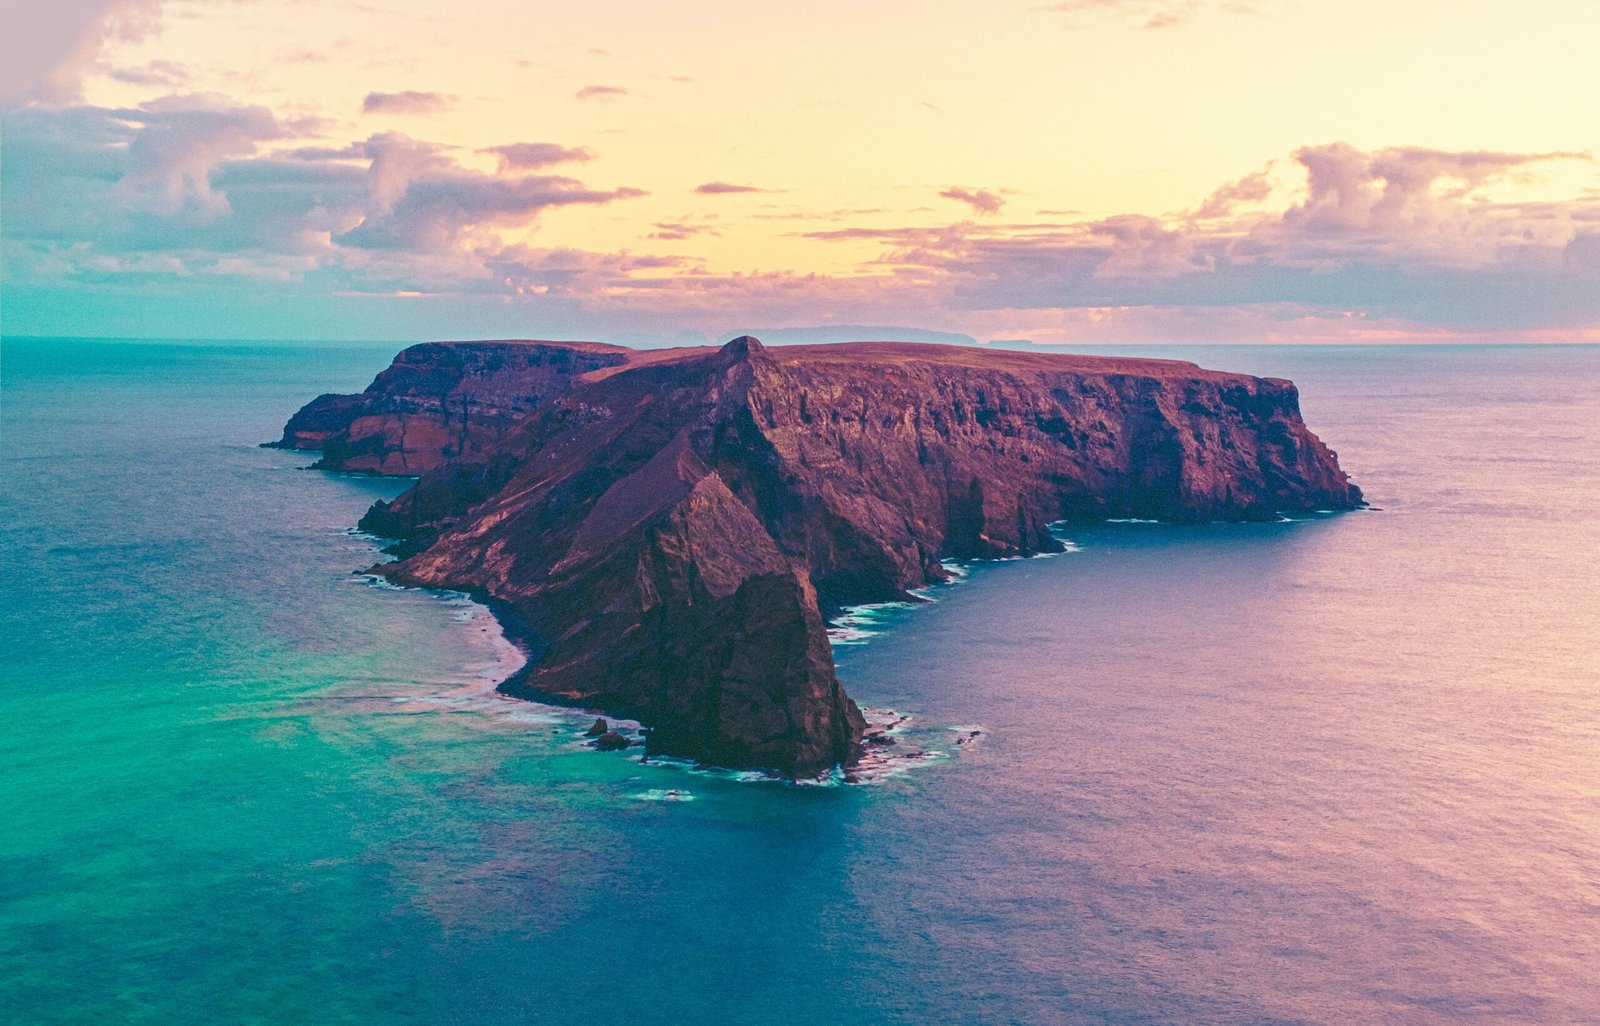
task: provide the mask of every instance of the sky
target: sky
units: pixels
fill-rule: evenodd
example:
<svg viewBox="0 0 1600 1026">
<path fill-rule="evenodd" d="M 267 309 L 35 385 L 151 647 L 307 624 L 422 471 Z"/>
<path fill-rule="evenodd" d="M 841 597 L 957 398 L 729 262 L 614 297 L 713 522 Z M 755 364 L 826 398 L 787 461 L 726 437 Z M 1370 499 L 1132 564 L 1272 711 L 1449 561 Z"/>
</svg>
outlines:
<svg viewBox="0 0 1600 1026">
<path fill-rule="evenodd" d="M 727 0 L 457 0 L 0 0 L 0 330 L 9 335 L 337 339 L 539 337 L 673 345 L 765 331 L 787 338 L 930 337 L 1034 343 L 1600 341 L 1600 75 L 1593 58 L 1600 8 L 1593 0 L 1129 0 L 738 3 Z"/>
</svg>

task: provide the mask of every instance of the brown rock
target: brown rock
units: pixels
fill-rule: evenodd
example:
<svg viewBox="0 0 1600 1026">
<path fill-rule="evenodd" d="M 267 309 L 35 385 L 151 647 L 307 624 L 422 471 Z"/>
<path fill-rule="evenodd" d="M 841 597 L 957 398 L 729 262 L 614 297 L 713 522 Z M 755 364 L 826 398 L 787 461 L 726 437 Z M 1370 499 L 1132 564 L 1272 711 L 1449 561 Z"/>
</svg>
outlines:
<svg viewBox="0 0 1600 1026">
<path fill-rule="evenodd" d="M 314 399 L 291 418 L 274 447 L 323 451 L 316 468 L 404 476 L 419 475 L 447 461 L 478 461 L 504 431 L 557 394 L 567 391 L 578 377 L 593 370 L 626 364 L 634 351 L 606 344 L 579 342 L 505 341 L 501 342 L 430 342 L 406 348 L 360 395 L 327 394 Z"/>
<path fill-rule="evenodd" d="M 1361 495 L 1301 419 L 1290 382 L 1206 371 L 1187 363 L 996 352 L 940 345 L 869 343 L 768 349 L 745 337 L 721 349 L 622 354 L 615 364 L 576 376 L 470 462 L 442 464 L 394 503 L 376 506 L 362 526 L 404 539 L 406 559 L 374 569 L 402 583 L 468 590 L 510 603 L 543 638 L 542 655 L 514 690 L 624 712 L 651 725 L 648 752 L 802 775 L 855 759 L 865 722 L 835 676 L 820 609 L 895 598 L 944 576 L 941 559 L 1029 554 L 1060 549 L 1048 526 L 1057 520 L 1135 517 L 1183 521 L 1268 519 L 1282 510 L 1352 509 Z"/>
<path fill-rule="evenodd" d="M 604 735 L 611 730 L 606 719 L 602 717 L 595 720 L 591 726 L 585 731 L 584 736 L 589 737 L 599 737 Z"/>
<path fill-rule="evenodd" d="M 629 739 L 617 731 L 612 730 L 606 732 L 591 743 L 599 751 L 616 751 L 628 749 L 631 743 Z"/>
</svg>

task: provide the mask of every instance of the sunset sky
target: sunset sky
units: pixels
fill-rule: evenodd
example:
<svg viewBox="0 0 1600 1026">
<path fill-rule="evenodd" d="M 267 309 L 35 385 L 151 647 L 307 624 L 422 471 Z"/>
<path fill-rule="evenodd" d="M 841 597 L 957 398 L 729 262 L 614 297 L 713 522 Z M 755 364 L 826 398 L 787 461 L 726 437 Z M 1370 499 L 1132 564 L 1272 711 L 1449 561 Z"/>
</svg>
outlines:
<svg viewBox="0 0 1600 1026">
<path fill-rule="evenodd" d="M 1588 0 L 1256 0 L 1069 0 L 1057 3 L 853 2 L 515 2 L 511 0 L 62 0 L 45 13 L 4 0 L 1 297 L 5 334 L 251 338 L 557 337 L 656 343 L 712 340 L 740 331 L 831 327 L 843 335 L 940 331 L 988 342 L 1600 340 L 1600 69 L 1600 5 Z"/>
</svg>

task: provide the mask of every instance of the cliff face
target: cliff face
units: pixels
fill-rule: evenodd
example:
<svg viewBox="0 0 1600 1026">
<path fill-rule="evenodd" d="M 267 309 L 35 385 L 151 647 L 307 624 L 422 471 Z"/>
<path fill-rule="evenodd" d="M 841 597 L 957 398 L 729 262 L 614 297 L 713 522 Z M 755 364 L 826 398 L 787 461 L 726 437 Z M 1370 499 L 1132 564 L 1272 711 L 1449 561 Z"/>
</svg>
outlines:
<svg viewBox="0 0 1600 1026">
<path fill-rule="evenodd" d="M 944 577 L 941 559 L 1045 552 L 1058 547 L 1047 528 L 1054 520 L 1124 516 L 1186 521 L 1269 518 L 1281 510 L 1348 509 L 1361 500 L 1332 455 L 1304 426 L 1290 382 L 1205 371 L 1185 363 L 1061 357 L 906 344 L 852 344 L 767 350 L 747 337 L 718 350 L 640 354 L 577 376 L 474 460 L 441 465 L 393 503 L 374 506 L 362 526 L 401 539 L 407 558 L 378 570 L 401 583 L 482 592 L 513 604 L 546 642 L 519 688 L 637 717 L 652 727 L 650 751 L 804 775 L 853 758 L 864 723 L 834 675 L 822 610 L 890 597 Z"/>
<path fill-rule="evenodd" d="M 551 397 L 567 390 L 577 376 L 598 369 L 626 364 L 633 350 L 596 343 L 496 342 L 432 342 L 409 347 L 359 395 L 322 394 L 291 417 L 275 447 L 323 451 L 317 468 L 391 475 L 419 475 L 447 461 L 480 459 L 501 434 Z"/>
</svg>

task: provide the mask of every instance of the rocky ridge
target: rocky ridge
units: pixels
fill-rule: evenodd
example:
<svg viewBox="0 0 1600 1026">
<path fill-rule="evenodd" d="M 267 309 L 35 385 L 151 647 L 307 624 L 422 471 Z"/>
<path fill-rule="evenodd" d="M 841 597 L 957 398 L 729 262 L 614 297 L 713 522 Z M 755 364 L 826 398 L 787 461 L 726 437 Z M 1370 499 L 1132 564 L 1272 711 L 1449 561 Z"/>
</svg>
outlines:
<svg viewBox="0 0 1600 1026">
<path fill-rule="evenodd" d="M 574 379 L 589 371 L 626 364 L 633 350 L 599 343 L 536 342 L 429 342 L 406 348 L 361 394 L 321 394 L 289 419 L 281 438 L 268 447 L 321 451 L 318 469 L 414 477 L 450 460 L 472 460 L 481 457 L 505 431 L 550 398 L 571 388 Z"/>
<path fill-rule="evenodd" d="M 802 776 L 855 759 L 864 721 L 834 674 L 823 614 L 844 605 L 892 599 L 945 577 L 942 560 L 1029 554 L 1058 549 L 1049 526 L 1059 520 L 1135 517 L 1180 521 L 1271 518 L 1283 511 L 1353 508 L 1361 496 L 1299 416 L 1297 391 L 1290 382 L 1215 372 L 1180 362 L 1055 356 L 922 344 L 862 343 L 768 349 L 747 336 L 721 348 L 642 353 L 575 343 L 565 359 L 547 342 L 527 365 L 540 392 L 513 424 L 503 378 L 491 403 L 475 405 L 474 394 L 490 351 L 459 343 L 447 355 L 414 346 L 400 381 L 428 380 L 424 396 L 452 399 L 430 408 L 409 391 L 408 440 L 427 416 L 439 416 L 449 437 L 469 439 L 391 504 L 377 503 L 361 526 L 399 541 L 401 560 L 375 569 L 402 584 L 467 590 L 511 605 L 539 637 L 531 667 L 507 690 L 599 708 L 649 725 L 648 751 Z M 340 404 L 319 399 L 335 426 L 327 437 L 372 438 L 360 422 L 388 402 L 381 374 L 346 427 Z M 417 466 L 417 449 L 401 445 L 359 470 Z M 319 428 L 304 410 L 284 434 L 311 443 Z M 494 422 L 473 426 L 477 409 L 493 409 Z M 416 368 L 422 354 L 441 361 L 439 368 Z"/>
</svg>

